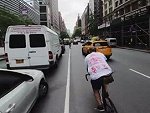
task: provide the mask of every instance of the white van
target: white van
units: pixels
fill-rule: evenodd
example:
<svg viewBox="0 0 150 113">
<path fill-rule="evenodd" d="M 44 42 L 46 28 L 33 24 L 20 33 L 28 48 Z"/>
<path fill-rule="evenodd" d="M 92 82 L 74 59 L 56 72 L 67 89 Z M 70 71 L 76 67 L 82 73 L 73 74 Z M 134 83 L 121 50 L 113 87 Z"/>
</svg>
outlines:
<svg viewBox="0 0 150 113">
<path fill-rule="evenodd" d="M 5 54 L 7 58 L 6 60 L 8 69 L 14 69 L 18 68 L 19 69 L 26 68 L 43 69 L 47 69 L 52 66 L 56 66 L 58 60 L 61 55 L 61 46 L 59 40 L 59 36 L 53 31 L 47 27 L 42 25 L 27 25 L 29 26 L 21 25 L 17 25 L 15 26 L 9 26 L 6 33 L 5 40 Z"/>
<path fill-rule="evenodd" d="M 107 41 L 108 45 L 112 47 L 116 47 L 117 43 L 117 42 L 116 38 L 106 38 L 105 40 Z"/>
</svg>

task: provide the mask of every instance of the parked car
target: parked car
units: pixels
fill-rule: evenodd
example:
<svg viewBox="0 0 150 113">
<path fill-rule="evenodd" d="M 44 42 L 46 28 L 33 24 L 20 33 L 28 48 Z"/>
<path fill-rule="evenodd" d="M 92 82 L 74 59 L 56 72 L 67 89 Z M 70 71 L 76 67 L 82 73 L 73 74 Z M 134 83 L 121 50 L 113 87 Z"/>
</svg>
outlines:
<svg viewBox="0 0 150 113">
<path fill-rule="evenodd" d="M 78 40 L 74 39 L 76 40 L 73 40 L 73 44 L 76 45 L 74 44 L 78 44 Z"/>
<path fill-rule="evenodd" d="M 87 55 L 89 53 L 89 49 L 92 48 L 96 48 L 96 51 L 99 52 L 103 53 L 107 58 L 108 60 L 112 54 L 112 52 L 111 48 L 108 44 L 107 41 L 103 40 L 98 40 L 100 41 L 96 41 L 86 42 L 86 43 L 82 45 L 82 53 L 83 55 Z"/>
<path fill-rule="evenodd" d="M 61 55 L 61 46 L 59 40 L 58 34 L 53 31 L 47 27 L 42 25 L 27 25 L 29 26 L 21 25 L 18 25 L 14 26 L 9 26 L 6 33 L 5 40 L 5 53 L 7 58 L 7 68 L 10 69 L 34 68 L 37 69 L 48 69 L 49 67 L 56 66 L 59 58 Z"/>
<path fill-rule="evenodd" d="M 65 47 L 64 42 L 61 38 L 60 40 L 61 48 L 61 54 L 64 54 L 65 52 Z"/>
<path fill-rule="evenodd" d="M 116 38 L 106 38 L 105 40 L 107 41 L 108 45 L 112 47 L 116 47 L 117 46 L 117 42 Z"/>
<path fill-rule="evenodd" d="M 80 40 L 81 43 L 84 43 L 86 41 L 84 40 Z"/>
<path fill-rule="evenodd" d="M 68 38 L 64 38 L 63 42 L 64 42 L 65 45 L 69 45 L 70 41 L 70 39 Z"/>
<path fill-rule="evenodd" d="M 0 113 L 29 113 L 31 109 L 35 103 L 38 98 L 46 96 L 46 95 L 48 92 L 48 85 L 45 79 L 43 72 L 36 70 L 12 70 L 0 69 Z"/>
<path fill-rule="evenodd" d="M 61 44 L 61 54 L 64 54 L 65 52 L 65 46 L 62 42 Z"/>
</svg>

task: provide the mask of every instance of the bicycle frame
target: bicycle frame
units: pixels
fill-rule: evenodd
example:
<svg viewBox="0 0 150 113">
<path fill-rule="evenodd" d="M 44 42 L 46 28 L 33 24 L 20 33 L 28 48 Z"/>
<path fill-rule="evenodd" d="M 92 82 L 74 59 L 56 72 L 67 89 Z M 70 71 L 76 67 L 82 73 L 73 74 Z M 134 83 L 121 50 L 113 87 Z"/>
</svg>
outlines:
<svg viewBox="0 0 150 113">
<path fill-rule="evenodd" d="M 111 100 L 109 96 L 110 95 L 106 95 L 107 93 L 105 88 L 105 84 L 103 84 L 102 87 L 102 97 L 104 108 L 107 113 L 118 113 L 116 108 L 112 101 Z"/>
</svg>

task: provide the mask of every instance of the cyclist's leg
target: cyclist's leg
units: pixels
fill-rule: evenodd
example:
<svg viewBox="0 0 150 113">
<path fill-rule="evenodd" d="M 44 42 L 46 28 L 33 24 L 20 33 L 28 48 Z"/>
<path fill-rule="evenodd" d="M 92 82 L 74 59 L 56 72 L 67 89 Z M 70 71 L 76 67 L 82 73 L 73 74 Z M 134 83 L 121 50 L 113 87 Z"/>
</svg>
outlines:
<svg viewBox="0 0 150 113">
<path fill-rule="evenodd" d="M 98 91 L 100 90 L 97 90 L 93 89 L 94 94 L 96 101 L 98 105 L 102 105 L 102 101 L 100 92 Z"/>
<path fill-rule="evenodd" d="M 98 105 L 101 105 L 102 103 L 102 101 L 100 91 L 102 84 L 102 78 L 100 78 L 96 80 L 91 80 L 91 84 L 93 89 L 94 95 Z"/>
</svg>

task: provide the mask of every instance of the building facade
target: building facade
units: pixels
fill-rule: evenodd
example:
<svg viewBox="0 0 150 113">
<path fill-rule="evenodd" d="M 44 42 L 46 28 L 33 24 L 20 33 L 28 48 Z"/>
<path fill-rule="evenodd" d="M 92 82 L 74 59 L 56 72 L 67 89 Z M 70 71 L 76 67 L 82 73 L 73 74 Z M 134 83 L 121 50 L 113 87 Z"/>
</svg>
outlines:
<svg viewBox="0 0 150 113">
<path fill-rule="evenodd" d="M 81 31 L 82 35 L 87 36 L 88 36 L 89 32 L 89 4 L 88 4 L 85 9 L 81 17 Z"/>
<path fill-rule="evenodd" d="M 50 7 L 51 13 L 51 24 L 52 26 L 50 27 L 58 33 L 60 33 L 59 26 L 59 17 L 58 4 L 58 0 L 48 0 L 50 1 L 50 5 L 49 3 Z"/>
<path fill-rule="evenodd" d="M 43 25 L 47 26 L 47 27 L 51 28 L 51 12 L 48 1 L 46 0 L 39 0 L 40 10 L 40 24 Z"/>
<path fill-rule="evenodd" d="M 138 48 L 150 48 L 150 38 L 149 34 L 150 24 L 150 11 L 149 9 L 150 5 L 150 1 L 148 0 L 113 0 L 115 1 L 107 0 L 103 0 L 104 4 L 103 5 L 104 13 L 103 22 L 103 26 L 100 27 L 100 30 L 104 37 L 116 37 L 118 42 L 118 45 L 123 46 L 133 47 Z M 111 8 L 112 5 L 112 10 L 108 10 Z M 108 4 L 111 3 L 110 5 Z"/>
<path fill-rule="evenodd" d="M 67 30 L 65 24 L 65 23 L 60 12 L 59 13 L 59 28 L 60 32 L 67 32 Z"/>
<path fill-rule="evenodd" d="M 0 0 L 0 8 L 1 8 L 12 13 L 17 15 L 23 17 L 31 19 L 34 24 L 40 24 L 40 17 L 39 6 L 40 5 L 36 4 L 36 8 L 30 5 L 26 2 L 23 0 Z M 35 3 L 37 3 L 36 0 Z"/>
</svg>

